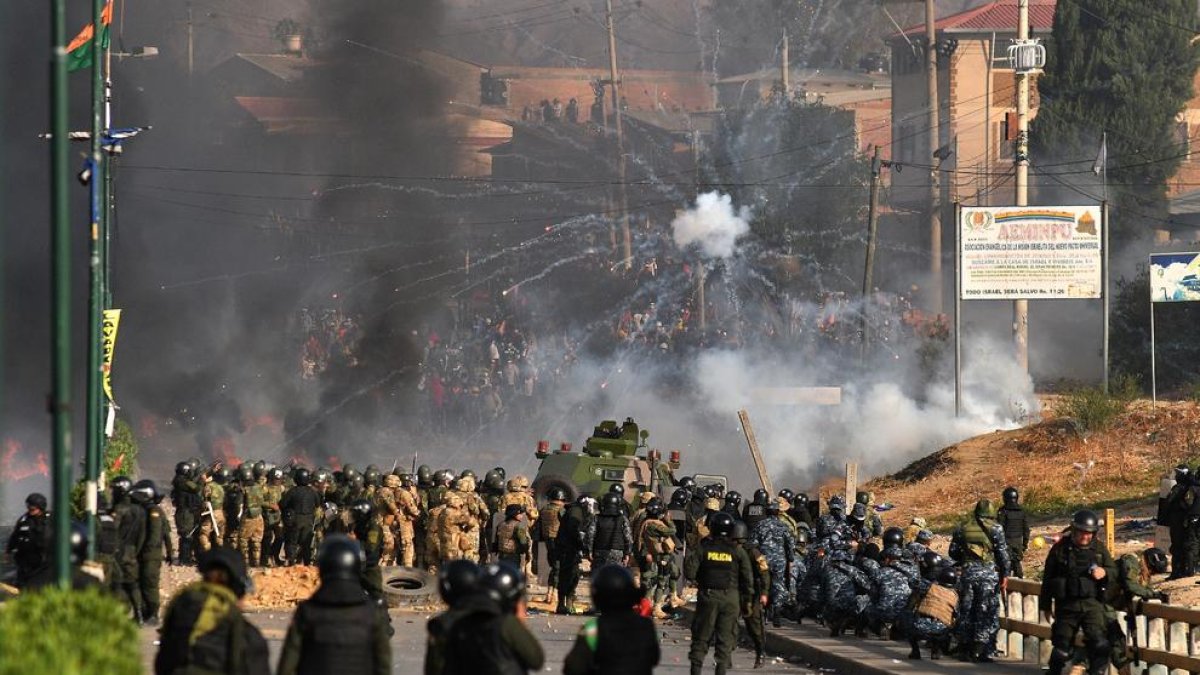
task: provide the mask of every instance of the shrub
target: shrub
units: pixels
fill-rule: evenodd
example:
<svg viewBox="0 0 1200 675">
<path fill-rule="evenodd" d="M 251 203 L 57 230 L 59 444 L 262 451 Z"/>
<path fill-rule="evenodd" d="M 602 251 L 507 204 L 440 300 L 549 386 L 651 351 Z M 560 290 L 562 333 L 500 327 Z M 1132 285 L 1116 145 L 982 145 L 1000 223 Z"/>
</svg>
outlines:
<svg viewBox="0 0 1200 675">
<path fill-rule="evenodd" d="M 1084 431 L 1099 431 L 1105 429 L 1125 410 L 1128 400 L 1105 393 L 1101 387 L 1081 387 L 1070 392 L 1060 399 L 1054 410 L 1057 415 L 1074 419 Z"/>
<path fill-rule="evenodd" d="M 28 675 L 32 673 L 54 673 L 58 675 L 84 675 L 95 673 L 110 675 L 137 675 L 142 672 L 138 633 L 120 602 L 96 588 L 80 591 L 47 589 L 23 595 L 0 606 L 0 675 Z"/>
</svg>

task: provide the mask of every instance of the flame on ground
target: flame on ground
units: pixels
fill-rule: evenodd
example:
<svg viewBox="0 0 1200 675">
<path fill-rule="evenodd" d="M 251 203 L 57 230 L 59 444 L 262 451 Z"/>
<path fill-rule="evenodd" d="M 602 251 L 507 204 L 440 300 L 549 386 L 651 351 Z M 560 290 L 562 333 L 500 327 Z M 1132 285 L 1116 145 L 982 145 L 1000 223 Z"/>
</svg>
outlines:
<svg viewBox="0 0 1200 675">
<path fill-rule="evenodd" d="M 16 482 L 35 476 L 49 477 L 49 470 L 46 452 L 37 452 L 32 461 L 22 455 L 25 454 L 23 445 L 17 440 L 9 439 L 4 441 L 4 450 L 0 458 L 0 480 Z"/>
<path fill-rule="evenodd" d="M 219 435 L 212 441 L 212 450 L 214 459 L 221 461 L 224 466 L 233 467 L 243 463 L 236 453 L 236 448 L 232 438 L 227 435 Z"/>
</svg>

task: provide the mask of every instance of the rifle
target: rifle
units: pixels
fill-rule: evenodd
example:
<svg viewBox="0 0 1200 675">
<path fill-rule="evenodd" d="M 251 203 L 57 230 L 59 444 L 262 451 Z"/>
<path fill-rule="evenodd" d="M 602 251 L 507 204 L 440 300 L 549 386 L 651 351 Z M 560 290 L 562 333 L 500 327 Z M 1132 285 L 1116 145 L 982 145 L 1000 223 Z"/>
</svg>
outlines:
<svg viewBox="0 0 1200 675">
<path fill-rule="evenodd" d="M 411 471 L 410 473 L 414 475 L 416 474 L 417 465 L 418 457 L 419 452 L 414 452 L 412 463 Z"/>
</svg>

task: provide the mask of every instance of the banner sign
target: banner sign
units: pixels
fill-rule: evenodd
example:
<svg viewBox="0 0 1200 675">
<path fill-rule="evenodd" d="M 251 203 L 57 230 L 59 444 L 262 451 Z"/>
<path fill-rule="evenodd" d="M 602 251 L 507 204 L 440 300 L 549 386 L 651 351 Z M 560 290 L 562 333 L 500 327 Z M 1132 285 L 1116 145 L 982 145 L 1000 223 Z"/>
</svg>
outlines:
<svg viewBox="0 0 1200 675">
<path fill-rule="evenodd" d="M 1200 253 L 1191 252 L 1187 253 L 1166 253 L 1150 255 L 1150 285 L 1152 302 L 1179 302 L 1200 301 Z"/>
<path fill-rule="evenodd" d="M 960 231 L 962 300 L 1069 299 L 1100 298 L 1102 290 L 1102 215 L 1100 206 L 970 207 L 961 209 Z"/>
<path fill-rule="evenodd" d="M 102 387 L 110 403 L 114 400 L 111 384 L 111 375 L 115 349 L 115 345 L 121 314 L 121 309 L 112 309 L 103 311 L 102 334 Z"/>
</svg>

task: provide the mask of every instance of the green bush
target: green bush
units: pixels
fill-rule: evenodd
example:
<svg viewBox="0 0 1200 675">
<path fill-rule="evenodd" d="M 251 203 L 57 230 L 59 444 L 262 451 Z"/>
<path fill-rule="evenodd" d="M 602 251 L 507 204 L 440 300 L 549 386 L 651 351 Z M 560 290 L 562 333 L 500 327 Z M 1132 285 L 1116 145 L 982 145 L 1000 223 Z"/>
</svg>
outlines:
<svg viewBox="0 0 1200 675">
<path fill-rule="evenodd" d="M 1106 429 L 1125 409 L 1129 401 L 1118 396 L 1105 393 L 1102 387 L 1081 387 L 1070 392 L 1060 399 L 1054 410 L 1057 415 L 1074 419 L 1084 431 L 1100 431 Z"/>
<path fill-rule="evenodd" d="M 123 420 L 118 419 L 115 423 L 113 436 L 105 443 L 101 469 L 105 477 L 105 485 L 115 476 L 124 475 L 136 480 L 138 472 L 137 460 L 139 452 L 137 440 L 129 424 Z M 85 483 L 83 466 L 78 473 L 81 477 L 72 488 L 71 498 L 73 518 L 82 521 L 85 516 Z"/>
<path fill-rule="evenodd" d="M 56 588 L 47 589 L 23 595 L 0 606 L 0 675 L 30 675 L 40 673 L 53 673 L 57 675 L 87 675 L 98 673 L 109 675 L 136 675 L 142 672 L 138 632 L 124 608 L 115 598 L 96 589 L 81 591 L 67 591 Z"/>
</svg>

